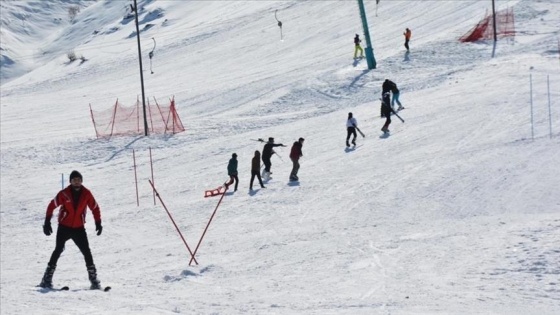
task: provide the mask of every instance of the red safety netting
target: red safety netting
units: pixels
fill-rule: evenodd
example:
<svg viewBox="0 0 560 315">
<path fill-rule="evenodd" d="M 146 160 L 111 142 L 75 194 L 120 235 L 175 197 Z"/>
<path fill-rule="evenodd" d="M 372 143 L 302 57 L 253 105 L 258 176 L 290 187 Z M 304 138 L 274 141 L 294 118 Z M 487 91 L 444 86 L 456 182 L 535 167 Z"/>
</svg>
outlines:
<svg viewBox="0 0 560 315">
<path fill-rule="evenodd" d="M 114 106 L 109 109 L 98 111 L 93 111 L 90 103 L 90 111 L 97 138 L 125 135 L 143 135 L 145 131 L 144 122 L 143 106 L 138 99 L 134 106 L 126 107 L 119 103 L 117 99 Z M 177 113 L 174 98 L 170 100 L 170 104 L 166 106 L 160 105 L 154 97 L 155 104 L 150 104 L 149 101 L 146 105 L 146 117 L 149 134 L 173 134 L 186 131 Z"/>
<path fill-rule="evenodd" d="M 472 29 L 466 34 L 459 39 L 462 42 L 473 42 L 481 40 L 493 39 L 494 35 L 493 19 L 492 16 L 486 13 L 485 17 Z M 513 8 L 509 8 L 504 10 L 503 10 L 496 13 L 496 33 L 497 37 L 511 37 L 515 36 L 515 28 Z"/>
</svg>

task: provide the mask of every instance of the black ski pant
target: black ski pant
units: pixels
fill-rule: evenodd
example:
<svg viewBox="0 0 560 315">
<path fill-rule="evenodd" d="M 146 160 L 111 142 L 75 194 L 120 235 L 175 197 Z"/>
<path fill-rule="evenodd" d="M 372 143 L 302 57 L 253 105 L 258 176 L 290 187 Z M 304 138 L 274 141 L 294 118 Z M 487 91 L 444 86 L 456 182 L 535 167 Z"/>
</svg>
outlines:
<svg viewBox="0 0 560 315">
<path fill-rule="evenodd" d="M 270 173 L 271 169 L 271 157 L 267 157 L 263 156 L 262 159 L 263 163 L 265 167 L 265 171 Z"/>
<path fill-rule="evenodd" d="M 352 143 L 356 144 L 355 143 L 357 136 L 356 129 L 353 127 L 348 127 L 347 129 L 347 133 L 346 144 L 349 145 L 349 140 L 352 135 L 353 135 L 353 138 Z"/>
<path fill-rule="evenodd" d="M 406 39 L 404 45 L 408 52 L 409 48 L 409 41 L 410 40 Z"/>
<path fill-rule="evenodd" d="M 228 186 L 234 183 L 235 181 L 235 186 L 234 188 L 235 192 L 238 188 L 238 186 L 239 180 L 237 175 L 228 175 L 230 176 L 230 180 L 225 184 Z"/>
<path fill-rule="evenodd" d="M 253 187 L 254 178 L 257 177 L 261 188 L 264 188 L 264 184 L 263 184 L 261 176 L 259 172 L 260 171 L 253 171 L 251 172 L 250 187 L 251 191 Z"/>
<path fill-rule="evenodd" d="M 297 179 L 297 174 L 300 167 L 299 161 L 298 159 L 294 159 L 292 158 L 293 167 L 291 173 L 290 172 L 290 177 L 296 177 Z"/>
<path fill-rule="evenodd" d="M 86 231 L 84 227 L 78 228 L 71 228 L 59 224 L 56 237 L 56 246 L 51 256 L 49 263 L 50 266 L 56 266 L 58 260 L 65 248 L 65 244 L 68 240 L 72 239 L 83 255 L 87 266 L 91 266 L 95 264 L 94 263 L 89 244 Z"/>
<path fill-rule="evenodd" d="M 385 113 L 386 121 L 384 125 L 383 124 L 382 130 L 388 130 L 389 126 L 391 123 L 391 112 L 387 112 Z"/>
</svg>

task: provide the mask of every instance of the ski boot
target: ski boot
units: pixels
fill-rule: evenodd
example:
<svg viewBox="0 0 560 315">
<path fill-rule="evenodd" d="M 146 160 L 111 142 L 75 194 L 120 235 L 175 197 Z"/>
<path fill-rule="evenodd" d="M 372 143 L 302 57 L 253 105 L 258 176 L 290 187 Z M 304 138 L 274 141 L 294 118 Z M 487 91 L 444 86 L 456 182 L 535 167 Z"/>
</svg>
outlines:
<svg viewBox="0 0 560 315">
<path fill-rule="evenodd" d="M 87 270 L 89 279 L 91 284 L 90 289 L 94 290 L 98 290 L 101 289 L 100 281 L 97 278 L 97 274 L 95 265 L 90 265 L 92 266 L 87 266 Z"/>
<path fill-rule="evenodd" d="M 48 264 L 43 277 L 40 284 L 39 283 L 39 287 L 43 288 L 47 288 L 52 289 L 53 287 L 52 280 L 54 272 L 56 268 L 56 265 L 52 266 L 49 264 Z"/>
</svg>

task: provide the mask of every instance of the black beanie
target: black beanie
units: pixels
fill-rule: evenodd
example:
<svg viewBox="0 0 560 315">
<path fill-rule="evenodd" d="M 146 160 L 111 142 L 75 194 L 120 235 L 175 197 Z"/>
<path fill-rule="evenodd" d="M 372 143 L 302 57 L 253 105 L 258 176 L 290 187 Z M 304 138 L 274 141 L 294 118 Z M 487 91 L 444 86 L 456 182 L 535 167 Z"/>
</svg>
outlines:
<svg viewBox="0 0 560 315">
<path fill-rule="evenodd" d="M 75 170 L 73 170 L 70 175 L 70 181 L 74 178 L 79 178 L 83 180 L 82 174 Z"/>
</svg>

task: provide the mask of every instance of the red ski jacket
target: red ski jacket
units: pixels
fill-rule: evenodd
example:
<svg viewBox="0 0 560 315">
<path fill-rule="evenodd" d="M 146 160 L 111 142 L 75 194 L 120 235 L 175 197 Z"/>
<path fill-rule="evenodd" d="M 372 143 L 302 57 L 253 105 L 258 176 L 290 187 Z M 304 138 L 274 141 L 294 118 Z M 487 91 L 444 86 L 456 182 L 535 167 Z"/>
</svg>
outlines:
<svg viewBox="0 0 560 315">
<path fill-rule="evenodd" d="M 292 160 L 294 160 L 298 161 L 301 156 L 303 156 L 302 151 L 302 145 L 299 141 L 295 141 L 293 145 L 289 156 Z"/>
<path fill-rule="evenodd" d="M 55 209 L 61 206 L 58 217 L 58 224 L 64 226 L 74 228 L 79 228 L 84 226 L 87 206 L 92 211 L 95 222 L 101 222 L 101 216 L 100 209 L 95 199 L 90 191 L 82 185 L 81 192 L 76 209 L 74 206 L 71 184 L 69 186 L 59 192 L 53 200 L 49 204 L 46 211 L 46 218 L 50 219 L 52 216 Z"/>
</svg>

